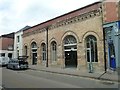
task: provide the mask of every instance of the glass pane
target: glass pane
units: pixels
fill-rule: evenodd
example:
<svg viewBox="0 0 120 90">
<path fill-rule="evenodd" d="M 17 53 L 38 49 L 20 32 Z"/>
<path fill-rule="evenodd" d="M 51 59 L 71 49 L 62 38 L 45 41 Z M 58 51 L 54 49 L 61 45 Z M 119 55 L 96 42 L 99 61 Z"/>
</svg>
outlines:
<svg viewBox="0 0 120 90">
<path fill-rule="evenodd" d="M 51 60 L 54 61 L 55 61 L 57 56 L 56 52 L 57 48 L 57 45 L 55 41 L 54 40 L 51 44 Z"/>
<path fill-rule="evenodd" d="M 1 53 L 1 56 L 4 57 L 5 57 L 5 53 Z"/>
<path fill-rule="evenodd" d="M 32 44 L 32 48 L 37 48 L 37 45 L 34 41 Z"/>
<path fill-rule="evenodd" d="M 64 44 L 73 44 L 77 43 L 76 39 L 74 38 L 76 37 L 74 37 L 70 35 L 71 36 L 67 36 L 64 40 Z"/>
<path fill-rule="evenodd" d="M 87 61 L 90 62 L 90 53 L 88 49 L 87 52 Z"/>
<path fill-rule="evenodd" d="M 98 62 L 98 58 L 97 51 L 97 43 L 95 43 L 95 62 Z"/>
<path fill-rule="evenodd" d="M 92 62 L 98 62 L 97 49 L 97 41 L 96 37 L 95 37 L 91 35 L 87 37 L 86 40 L 86 48 L 88 49 L 88 48 L 92 51 L 90 52 L 88 52 L 88 50 L 87 51 L 87 60 L 89 63 L 90 59 L 90 53 L 91 53 L 91 58 Z"/>
<path fill-rule="evenodd" d="M 42 56 L 42 60 L 45 61 L 46 59 L 46 47 L 45 43 L 42 43 L 41 46 L 42 50 L 41 48 Z"/>
<path fill-rule="evenodd" d="M 88 42 L 87 43 L 87 48 L 90 48 L 90 46 Z"/>
<path fill-rule="evenodd" d="M 94 51 L 94 45 L 92 44 L 94 44 L 92 40 L 91 43 L 91 59 L 93 63 L 95 58 Z"/>
</svg>

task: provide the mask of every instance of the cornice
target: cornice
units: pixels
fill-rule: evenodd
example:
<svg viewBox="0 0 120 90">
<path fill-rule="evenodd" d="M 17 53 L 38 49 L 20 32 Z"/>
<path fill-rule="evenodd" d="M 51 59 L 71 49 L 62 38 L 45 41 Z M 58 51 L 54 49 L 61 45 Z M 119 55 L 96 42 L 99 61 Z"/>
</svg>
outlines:
<svg viewBox="0 0 120 90">
<path fill-rule="evenodd" d="M 47 29 L 51 30 L 56 28 L 65 26 L 71 24 L 78 23 L 76 22 L 81 22 L 87 20 L 91 18 L 95 18 L 94 17 L 102 15 L 102 10 L 100 7 L 99 9 L 93 10 L 92 11 L 81 14 L 75 17 L 70 18 L 66 18 L 66 19 L 52 24 L 48 26 L 50 27 Z M 23 37 L 25 37 L 36 34 L 41 33 L 45 31 L 46 31 L 46 27 L 43 28 L 41 29 L 42 28 L 38 29 L 37 29 L 31 32 L 25 33 L 24 32 Z"/>
<path fill-rule="evenodd" d="M 49 27 L 50 30 L 56 28 L 60 27 L 71 24 L 78 22 L 81 22 L 87 20 L 91 18 L 93 18 L 97 16 L 100 16 L 102 12 L 102 11 L 100 8 L 99 10 L 95 10 L 82 14 L 75 17 L 73 17 L 69 19 L 64 20 L 56 23 L 52 24 L 50 28 Z"/>
</svg>

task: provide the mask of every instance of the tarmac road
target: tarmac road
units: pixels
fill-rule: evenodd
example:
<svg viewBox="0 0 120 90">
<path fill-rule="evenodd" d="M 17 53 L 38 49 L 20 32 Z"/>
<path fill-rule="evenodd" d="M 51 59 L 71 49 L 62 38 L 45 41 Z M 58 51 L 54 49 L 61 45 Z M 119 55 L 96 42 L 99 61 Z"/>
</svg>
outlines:
<svg viewBox="0 0 120 90">
<path fill-rule="evenodd" d="M 109 82 L 105 82 L 97 80 L 91 79 L 81 78 L 76 76 L 64 75 L 53 73 L 39 71 L 31 70 L 16 71 L 4 68 L 3 67 L 2 74 L 2 83 L 5 88 L 118 88 L 118 84 L 117 83 Z"/>
</svg>

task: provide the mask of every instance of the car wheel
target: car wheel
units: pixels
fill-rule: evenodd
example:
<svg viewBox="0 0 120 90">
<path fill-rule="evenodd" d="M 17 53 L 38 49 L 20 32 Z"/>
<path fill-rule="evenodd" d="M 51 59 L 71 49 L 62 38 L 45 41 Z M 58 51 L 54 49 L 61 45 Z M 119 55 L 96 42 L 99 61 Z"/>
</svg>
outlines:
<svg viewBox="0 0 120 90">
<path fill-rule="evenodd" d="M 7 64 L 6 68 L 9 69 Z"/>
<path fill-rule="evenodd" d="M 9 65 L 7 65 L 6 68 L 9 69 Z"/>
<path fill-rule="evenodd" d="M 13 66 L 13 70 L 15 70 L 15 66 Z"/>
</svg>

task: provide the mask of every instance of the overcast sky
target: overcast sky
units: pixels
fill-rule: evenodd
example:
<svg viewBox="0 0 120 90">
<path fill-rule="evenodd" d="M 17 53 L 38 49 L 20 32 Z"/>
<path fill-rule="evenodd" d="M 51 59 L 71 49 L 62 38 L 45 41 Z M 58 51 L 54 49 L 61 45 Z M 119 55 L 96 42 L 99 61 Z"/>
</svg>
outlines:
<svg viewBox="0 0 120 90">
<path fill-rule="evenodd" d="M 95 2 L 100 0 L 0 0 L 0 35 L 5 34 L 12 33 L 10 32 L 15 32 L 26 26 L 26 25 L 33 26 L 42 22 L 53 18 L 69 12 L 77 9 L 87 5 Z"/>
</svg>

